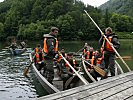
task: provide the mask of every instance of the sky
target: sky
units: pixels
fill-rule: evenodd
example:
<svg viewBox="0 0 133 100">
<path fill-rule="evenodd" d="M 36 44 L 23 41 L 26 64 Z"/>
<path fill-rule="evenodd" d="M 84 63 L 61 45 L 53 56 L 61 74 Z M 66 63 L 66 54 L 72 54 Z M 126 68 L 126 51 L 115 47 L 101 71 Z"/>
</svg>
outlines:
<svg viewBox="0 0 133 100">
<path fill-rule="evenodd" d="M 0 0 L 0 2 L 4 1 L 5 0 Z"/>
<path fill-rule="evenodd" d="M 86 4 L 92 5 L 92 6 L 96 7 L 100 6 L 100 5 L 105 3 L 106 2 L 110 0 L 80 0 Z"/>
<path fill-rule="evenodd" d="M 82 1 L 86 4 L 87 4 L 97 7 L 106 2 L 110 0 L 80 0 Z M 5 0 L 0 0 L 0 2 L 4 1 Z"/>
</svg>

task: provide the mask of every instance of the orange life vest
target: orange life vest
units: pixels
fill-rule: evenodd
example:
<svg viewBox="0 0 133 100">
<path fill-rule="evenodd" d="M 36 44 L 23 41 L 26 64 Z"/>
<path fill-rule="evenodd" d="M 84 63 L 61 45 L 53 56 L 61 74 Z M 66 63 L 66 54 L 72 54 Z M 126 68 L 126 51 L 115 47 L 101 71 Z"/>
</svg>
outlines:
<svg viewBox="0 0 133 100">
<path fill-rule="evenodd" d="M 83 54 L 86 54 L 87 52 L 86 48 L 85 50 L 84 48 Z"/>
<path fill-rule="evenodd" d="M 62 56 L 59 56 L 57 60 L 58 64 L 62 58 Z M 65 54 L 65 58 L 67 58 L 66 52 Z"/>
<path fill-rule="evenodd" d="M 115 52 L 114 51 L 108 42 L 106 40 L 106 43 L 105 47 L 106 45 L 106 50 L 111 52 Z M 110 37 L 109 35 L 108 39 L 111 43 L 113 37 L 111 35 Z"/>
<path fill-rule="evenodd" d="M 40 60 L 40 58 L 39 53 L 36 53 L 35 55 L 36 59 L 36 63 L 37 63 L 43 60 L 44 60 L 44 54 L 42 52 L 42 59 Z"/>
<path fill-rule="evenodd" d="M 98 64 L 101 64 L 103 58 L 101 57 L 102 58 L 97 58 L 96 62 L 96 66 Z"/>
<path fill-rule="evenodd" d="M 44 38 L 44 49 L 43 49 L 45 53 L 48 53 L 47 42 L 47 38 Z M 54 47 L 54 51 L 56 51 L 57 53 L 58 49 L 58 41 L 56 37 L 56 43 Z"/>
<path fill-rule="evenodd" d="M 86 55 L 85 59 L 88 60 L 89 60 L 90 56 L 90 52 L 88 51 L 86 54 Z M 95 52 L 92 52 L 92 56 L 96 55 L 95 54 Z"/>
<path fill-rule="evenodd" d="M 38 52 L 39 51 L 38 48 L 35 48 L 35 52 Z"/>
<path fill-rule="evenodd" d="M 94 64 L 94 56 L 92 56 L 91 63 L 93 66 Z"/>
<path fill-rule="evenodd" d="M 62 56 L 59 56 L 57 60 L 58 64 L 62 58 Z"/>
</svg>

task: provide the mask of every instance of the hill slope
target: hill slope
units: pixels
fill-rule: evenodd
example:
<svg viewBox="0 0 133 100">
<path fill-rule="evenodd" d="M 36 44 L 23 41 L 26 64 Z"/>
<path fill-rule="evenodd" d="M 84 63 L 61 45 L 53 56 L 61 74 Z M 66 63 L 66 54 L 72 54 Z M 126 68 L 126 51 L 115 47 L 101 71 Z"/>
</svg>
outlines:
<svg viewBox="0 0 133 100">
<path fill-rule="evenodd" d="M 133 16 L 133 0 L 109 0 L 109 1 L 99 7 L 100 9 L 104 11 L 104 10 L 108 9 L 109 11 L 118 13 L 126 15 Z"/>
</svg>

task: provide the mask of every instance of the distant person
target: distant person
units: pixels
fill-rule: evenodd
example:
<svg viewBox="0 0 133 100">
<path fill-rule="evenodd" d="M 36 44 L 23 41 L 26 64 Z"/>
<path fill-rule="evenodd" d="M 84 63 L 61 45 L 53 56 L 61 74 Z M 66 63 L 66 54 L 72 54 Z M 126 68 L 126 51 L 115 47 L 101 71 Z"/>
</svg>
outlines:
<svg viewBox="0 0 133 100">
<path fill-rule="evenodd" d="M 9 50 L 11 48 L 12 50 L 16 50 L 14 49 L 18 48 L 17 43 L 16 42 L 12 42 L 10 46 L 9 45 Z"/>
<path fill-rule="evenodd" d="M 59 29 L 57 27 L 53 27 L 52 26 L 51 31 L 49 34 L 45 34 L 44 37 L 44 46 L 43 50 L 45 54 L 46 67 L 46 71 L 45 76 L 50 83 L 53 84 L 52 82 L 54 77 L 54 73 L 53 62 L 53 58 L 55 57 L 55 53 L 56 55 L 58 51 L 58 42 L 57 37 Z"/>
<path fill-rule="evenodd" d="M 23 41 L 24 42 L 20 42 L 20 45 L 21 49 L 25 48 L 26 47 L 26 43 Z"/>
<path fill-rule="evenodd" d="M 105 68 L 110 70 L 111 74 L 111 76 L 115 76 L 115 52 L 110 45 L 105 39 L 103 36 L 102 36 L 99 41 L 101 47 L 103 48 L 104 46 L 104 56 Z M 115 49 L 119 49 L 120 45 L 120 42 L 118 41 L 118 37 L 113 33 L 111 28 L 109 26 L 107 29 L 106 27 L 105 34 L 105 35 L 111 43 L 111 44 Z"/>
</svg>

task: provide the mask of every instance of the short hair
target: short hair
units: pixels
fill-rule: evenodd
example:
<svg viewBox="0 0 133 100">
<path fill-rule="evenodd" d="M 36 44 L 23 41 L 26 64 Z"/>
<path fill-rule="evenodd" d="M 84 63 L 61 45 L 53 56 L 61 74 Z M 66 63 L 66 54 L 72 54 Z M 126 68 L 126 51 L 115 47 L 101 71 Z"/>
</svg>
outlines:
<svg viewBox="0 0 133 100">
<path fill-rule="evenodd" d="M 38 43 L 37 47 L 41 47 L 40 43 L 39 45 Z"/>
<path fill-rule="evenodd" d="M 112 28 L 109 27 L 105 29 L 105 32 L 110 31 L 108 32 L 112 33 Z"/>
<path fill-rule="evenodd" d="M 56 27 L 51 27 L 51 31 L 54 32 L 55 30 L 59 31 L 60 30 Z"/>
<path fill-rule="evenodd" d="M 64 46 L 63 48 L 62 46 L 61 50 L 64 49 L 65 50 Z"/>
<path fill-rule="evenodd" d="M 70 52 L 66 55 L 71 56 L 73 55 L 73 52 Z"/>
</svg>

